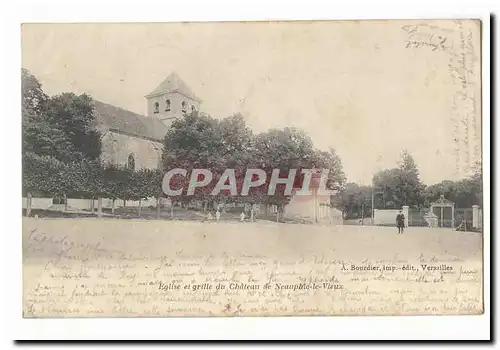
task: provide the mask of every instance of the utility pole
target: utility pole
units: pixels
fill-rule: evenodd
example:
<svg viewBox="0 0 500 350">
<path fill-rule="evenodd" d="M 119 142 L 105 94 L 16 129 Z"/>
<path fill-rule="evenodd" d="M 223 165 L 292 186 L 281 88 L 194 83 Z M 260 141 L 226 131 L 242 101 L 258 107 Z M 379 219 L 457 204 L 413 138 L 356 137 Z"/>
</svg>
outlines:
<svg viewBox="0 0 500 350">
<path fill-rule="evenodd" d="M 361 225 L 364 226 L 364 205 L 365 207 L 364 200 L 364 196 L 361 210 L 362 208 L 361 219 Z"/>
<path fill-rule="evenodd" d="M 374 216 L 375 210 L 374 206 L 375 186 L 375 182 L 374 180 L 376 175 L 380 170 L 381 168 L 380 163 L 382 160 L 382 153 L 379 153 L 377 158 L 375 162 L 376 163 L 375 167 L 376 167 L 377 172 L 373 174 L 372 179 L 372 223 L 373 227 L 375 225 L 374 220 Z M 381 192 L 377 192 L 378 195 Z M 385 199 L 384 202 L 385 204 Z"/>
<path fill-rule="evenodd" d="M 371 209 L 372 213 L 371 218 L 372 226 L 374 226 L 374 184 L 372 180 L 372 205 Z"/>
<path fill-rule="evenodd" d="M 374 206 L 375 200 L 374 202 L 375 194 L 382 194 L 383 196 L 384 204 L 385 202 L 385 192 L 383 191 L 384 190 L 375 192 L 375 188 L 373 182 L 372 185 L 372 211 L 371 209 L 372 215 L 372 224 L 374 227 L 374 216 L 375 210 Z M 385 205 L 384 208 L 385 210 Z"/>
</svg>

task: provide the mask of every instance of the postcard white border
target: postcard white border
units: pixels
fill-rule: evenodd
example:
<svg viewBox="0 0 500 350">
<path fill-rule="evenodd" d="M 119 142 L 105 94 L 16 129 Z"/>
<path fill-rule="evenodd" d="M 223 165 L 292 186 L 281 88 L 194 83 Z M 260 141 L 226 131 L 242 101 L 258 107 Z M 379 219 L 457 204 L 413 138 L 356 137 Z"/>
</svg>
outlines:
<svg viewBox="0 0 500 350">
<path fill-rule="evenodd" d="M 342 317 L 240 318 L 130 319 L 80 319 L 76 320 L 54 319 L 50 320 L 22 319 L 21 294 L 21 222 L 20 218 L 21 198 L 21 180 L 20 76 L 21 61 L 20 48 L 20 22 L 86 22 L 91 21 L 136 22 L 294 19 L 306 20 L 317 19 L 349 19 L 478 18 L 483 19 L 483 135 L 485 222 L 485 232 L 489 233 L 490 217 L 488 210 L 490 199 L 490 134 L 490 76 L 489 63 L 490 57 L 489 12 L 495 10 L 485 1 L 423 1 L 401 2 L 349 1 L 333 4 L 328 1 L 317 2 L 311 1 L 228 1 L 218 2 L 190 1 L 152 1 L 144 2 L 124 1 L 86 1 L 77 5 L 67 0 L 38 2 L 30 1 L 11 2 L 9 9 L 4 14 L 3 77 L 1 98 L 5 107 L 3 117 L 3 168 L 1 181 L 4 186 L 4 195 L 1 204 L 4 227 L 4 271 L 2 292 L 6 308 L 4 312 L 7 339 L 143 339 L 151 340 L 180 339 L 347 339 L 489 339 L 489 302 L 490 272 L 489 235 L 485 233 L 484 268 L 486 313 L 480 316 L 440 317 Z"/>
</svg>

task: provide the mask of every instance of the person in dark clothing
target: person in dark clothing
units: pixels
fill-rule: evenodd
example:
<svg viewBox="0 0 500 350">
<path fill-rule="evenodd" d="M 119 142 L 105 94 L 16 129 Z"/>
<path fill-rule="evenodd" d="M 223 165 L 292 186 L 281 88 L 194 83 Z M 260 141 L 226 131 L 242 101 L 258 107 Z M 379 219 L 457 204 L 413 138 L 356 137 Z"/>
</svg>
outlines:
<svg viewBox="0 0 500 350">
<path fill-rule="evenodd" d="M 404 230 L 405 222 L 405 217 L 401 210 L 399 212 L 396 218 L 396 222 L 398 229 L 398 234 L 403 234 Z"/>
</svg>

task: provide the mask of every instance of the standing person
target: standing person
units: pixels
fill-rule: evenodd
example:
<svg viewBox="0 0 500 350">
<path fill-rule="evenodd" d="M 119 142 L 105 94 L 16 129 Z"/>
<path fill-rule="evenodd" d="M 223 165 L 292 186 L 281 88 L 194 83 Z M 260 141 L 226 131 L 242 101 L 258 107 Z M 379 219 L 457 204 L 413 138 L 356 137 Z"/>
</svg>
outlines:
<svg viewBox="0 0 500 350">
<path fill-rule="evenodd" d="M 218 208 L 215 214 L 216 219 L 217 223 L 220 219 L 220 212 Z"/>
<path fill-rule="evenodd" d="M 398 234 L 403 234 L 404 232 L 405 221 L 405 217 L 401 210 L 399 212 L 396 218 L 396 222 L 398 229 Z"/>
<path fill-rule="evenodd" d="M 244 210 L 240 215 L 240 221 L 243 222 L 244 222 L 245 216 Z"/>
<path fill-rule="evenodd" d="M 254 221 L 256 221 L 257 217 L 260 213 L 260 209 L 259 205 L 255 205 L 254 208 Z"/>
</svg>

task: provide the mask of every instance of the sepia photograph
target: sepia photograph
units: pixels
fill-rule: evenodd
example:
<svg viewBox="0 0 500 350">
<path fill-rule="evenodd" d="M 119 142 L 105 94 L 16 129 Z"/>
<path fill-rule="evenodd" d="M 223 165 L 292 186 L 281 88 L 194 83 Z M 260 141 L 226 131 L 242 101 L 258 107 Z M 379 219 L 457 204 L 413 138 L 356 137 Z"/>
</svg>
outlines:
<svg viewBox="0 0 500 350">
<path fill-rule="evenodd" d="M 447 19 L 124 23 L 22 23 L 21 30 L 22 170 L 22 318 L 322 316 L 387 316 L 480 315 L 485 312 L 483 267 L 484 217 L 489 209 L 483 202 L 482 67 L 482 21 L 472 19 Z"/>
</svg>

